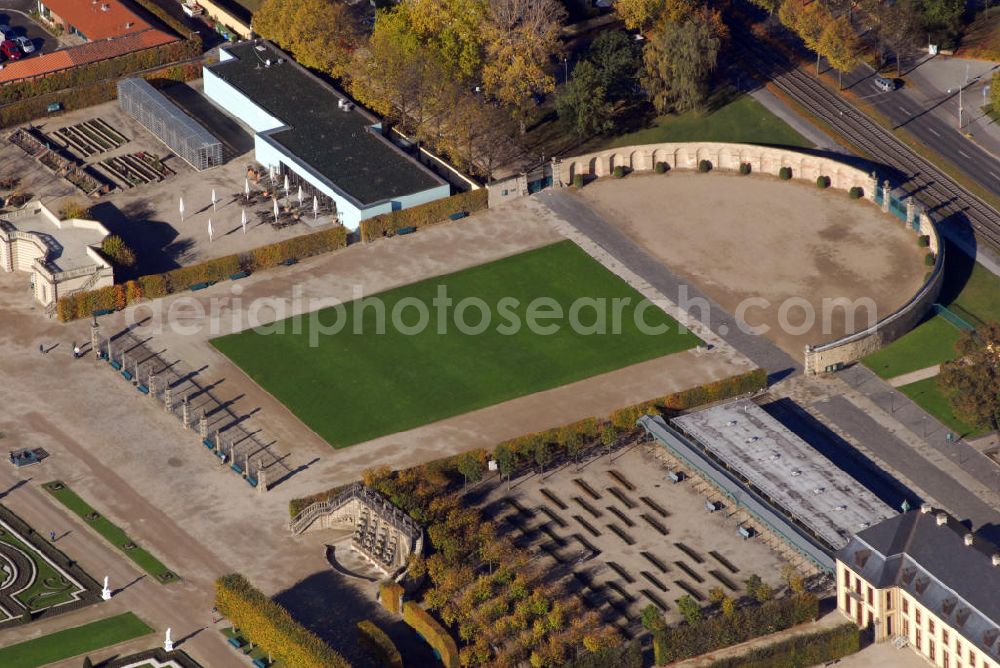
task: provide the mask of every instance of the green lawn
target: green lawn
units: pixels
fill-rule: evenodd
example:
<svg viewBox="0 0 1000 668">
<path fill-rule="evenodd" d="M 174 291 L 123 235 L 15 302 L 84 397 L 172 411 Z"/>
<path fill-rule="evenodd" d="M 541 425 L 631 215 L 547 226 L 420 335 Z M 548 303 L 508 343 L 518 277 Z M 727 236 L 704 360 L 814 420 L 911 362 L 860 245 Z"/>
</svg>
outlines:
<svg viewBox="0 0 1000 668">
<path fill-rule="evenodd" d="M 248 331 L 215 339 L 213 344 L 334 447 L 343 447 L 407 429 L 693 347 L 700 342 L 693 334 L 679 332 L 676 322 L 654 307 L 645 310 L 644 321 L 670 329 L 662 335 L 642 334 L 633 317 L 642 296 L 568 241 L 379 294 L 388 314 L 405 298 L 429 305 L 431 326 L 410 336 L 387 325 L 384 335 L 376 334 L 376 311 L 369 305 L 356 320 L 354 303 L 347 305 L 341 333 L 317 337 L 317 346 L 310 346 L 316 317 L 327 328 L 338 320 L 332 307 L 301 319 L 301 331 L 295 334 L 289 321 L 283 334 Z M 632 300 L 622 308 L 620 333 L 575 333 L 564 320 L 552 321 L 560 328 L 553 334 L 532 333 L 525 325 L 515 332 L 502 333 L 513 316 L 524 324 L 529 301 L 547 296 L 566 313 L 576 297 Z M 431 304 L 442 285 L 457 306 L 464 298 L 482 298 L 493 317 L 486 331 L 477 335 L 458 332 L 450 316 L 446 333 L 437 332 L 439 310 Z M 594 309 L 584 308 L 578 319 L 584 324 L 595 323 Z M 480 322 L 480 310 L 471 307 L 464 320 L 474 325 Z M 406 309 L 405 324 L 412 325 L 418 317 L 414 308 Z M 502 298 L 518 300 L 506 313 Z M 605 309 L 609 330 L 614 319 L 610 306 Z M 363 324 L 363 334 L 355 334 L 357 323 Z"/>
<path fill-rule="evenodd" d="M 177 576 L 146 550 L 138 546 L 124 531 L 101 514 L 95 520 L 87 517 L 98 512 L 61 481 L 54 481 L 42 485 L 48 492 L 70 510 L 79 516 L 93 529 L 126 555 L 141 568 L 162 583 L 178 580 Z M 124 545 L 131 544 L 136 546 L 127 550 Z M 61 484 L 60 490 L 55 488 Z"/>
<path fill-rule="evenodd" d="M 7 668 L 33 668 L 90 652 L 151 633 L 152 629 L 132 613 L 128 612 L 117 616 L 50 634 L 45 636 L 0 649 L 0 666 Z"/>
<path fill-rule="evenodd" d="M 40 554 L 35 548 L 5 528 L 0 539 L 21 551 L 31 559 L 36 568 L 35 579 L 28 588 L 16 594 L 14 598 L 31 610 L 36 611 L 51 607 L 74 600 L 74 595 L 82 589 L 69 581 L 47 561 Z M 9 611 L 14 615 L 19 611 Z"/>
<path fill-rule="evenodd" d="M 961 421 L 954 416 L 948 401 L 939 389 L 936 378 L 930 378 L 897 388 L 927 412 L 939 420 L 958 436 L 974 436 L 986 433 Z"/>
<path fill-rule="evenodd" d="M 674 114 L 658 117 L 652 127 L 647 128 L 612 138 L 607 142 L 606 147 L 665 142 L 706 141 L 733 142 L 780 145 L 796 147 L 813 147 L 810 142 L 748 95 L 744 95 L 705 115 L 692 112 L 678 115 Z"/>
<path fill-rule="evenodd" d="M 881 377 L 886 379 L 947 361 L 955 356 L 954 346 L 960 335 L 959 329 L 939 316 L 935 316 L 883 349 L 864 358 L 862 362 Z M 947 251 L 946 281 L 942 291 L 941 301 L 974 327 L 983 322 L 1000 319 L 1000 279 L 978 264 L 970 266 L 968 260 L 956 249 L 950 247 Z"/>
</svg>

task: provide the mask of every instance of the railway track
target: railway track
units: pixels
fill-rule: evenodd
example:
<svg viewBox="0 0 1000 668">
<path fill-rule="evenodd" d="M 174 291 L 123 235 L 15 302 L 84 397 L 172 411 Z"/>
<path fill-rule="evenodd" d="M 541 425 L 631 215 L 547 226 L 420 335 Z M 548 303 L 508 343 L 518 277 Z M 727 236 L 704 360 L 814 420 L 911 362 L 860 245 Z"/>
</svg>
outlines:
<svg viewBox="0 0 1000 668">
<path fill-rule="evenodd" d="M 962 246 L 963 239 L 956 237 L 957 227 L 965 218 L 978 241 L 986 244 L 996 251 L 1000 250 L 1000 213 L 908 147 L 891 133 L 821 82 L 773 54 L 762 56 L 760 45 L 734 36 L 733 44 L 741 51 L 746 65 L 768 78 L 782 91 L 811 113 L 823 120 L 846 139 L 869 154 L 873 160 L 894 168 L 908 177 L 909 192 L 920 192 L 919 198 L 940 221 L 944 221 L 943 232 Z"/>
</svg>

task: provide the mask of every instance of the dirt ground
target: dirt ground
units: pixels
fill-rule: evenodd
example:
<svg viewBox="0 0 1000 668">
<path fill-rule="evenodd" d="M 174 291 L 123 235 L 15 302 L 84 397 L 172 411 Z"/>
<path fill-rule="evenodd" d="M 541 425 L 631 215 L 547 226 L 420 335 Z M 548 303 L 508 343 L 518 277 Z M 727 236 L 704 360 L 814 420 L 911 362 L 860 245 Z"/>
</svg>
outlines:
<svg viewBox="0 0 1000 668">
<path fill-rule="evenodd" d="M 830 300 L 870 300 L 877 318 L 885 317 L 906 303 L 919 288 L 927 271 L 915 236 L 895 218 L 865 201 L 851 201 L 842 190 L 819 191 L 813 184 L 785 182 L 769 177 L 715 174 L 673 173 L 669 175 L 632 175 L 625 179 L 600 179 L 580 191 L 580 196 L 672 269 L 690 278 L 725 309 L 753 327 L 768 325 L 767 337 L 796 358 L 807 344 L 817 345 L 868 327 L 869 309 L 856 309 L 853 324 L 845 308 L 835 308 Z M 812 313 L 812 324 L 807 318 L 807 304 Z"/>
<path fill-rule="evenodd" d="M 499 518 L 516 544 L 536 549 L 544 568 L 564 579 L 564 583 L 607 621 L 633 634 L 643 633 L 638 614 L 651 603 L 661 608 L 670 624 L 681 620 L 675 601 L 687 593 L 707 606 L 709 589 L 720 586 L 733 599 L 745 594 L 745 579 L 755 573 L 775 587 L 780 587 L 783 559 L 758 540 L 744 541 L 737 533 L 738 522 L 724 512 L 707 513 L 704 499 L 687 480 L 675 485 L 666 478 L 667 466 L 652 454 L 657 446 L 635 445 L 607 454 L 600 452 L 578 466 L 570 461 L 542 475 L 534 474 L 515 480 L 509 493 L 505 483 L 495 485 L 483 501 L 487 514 Z"/>
</svg>

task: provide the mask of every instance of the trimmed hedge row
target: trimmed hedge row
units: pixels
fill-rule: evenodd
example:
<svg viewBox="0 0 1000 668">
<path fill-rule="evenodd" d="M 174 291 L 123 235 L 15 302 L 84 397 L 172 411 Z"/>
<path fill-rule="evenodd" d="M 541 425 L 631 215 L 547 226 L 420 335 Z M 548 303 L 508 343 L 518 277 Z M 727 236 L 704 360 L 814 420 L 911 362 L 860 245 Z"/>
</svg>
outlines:
<svg viewBox="0 0 1000 668">
<path fill-rule="evenodd" d="M 195 284 L 206 282 L 219 282 L 240 271 L 252 272 L 273 267 L 286 261 L 299 259 L 347 247 L 346 231 L 342 226 L 330 229 L 304 235 L 257 248 L 245 254 L 224 256 L 164 273 L 141 276 L 138 280 L 86 292 L 76 293 L 60 298 L 57 304 L 57 316 L 64 322 L 89 316 L 96 310 L 110 309 L 119 310 L 144 299 L 154 299 L 186 290 Z"/>
<path fill-rule="evenodd" d="M 389 668 L 403 668 L 403 658 L 391 639 L 384 631 L 368 619 L 357 623 L 359 645 L 376 659 L 380 665 Z"/>
<path fill-rule="evenodd" d="M 103 103 L 115 99 L 117 94 L 116 80 L 112 79 L 50 92 L 0 106 L 0 127 L 8 127 L 47 115 L 48 104 L 59 103 L 64 111 L 71 111 Z M 188 81 L 199 78 L 202 74 L 200 61 L 171 66 L 140 74 L 155 85 L 162 82 Z"/>
<path fill-rule="evenodd" d="M 382 237 L 394 235 L 398 230 L 409 227 L 419 228 L 442 222 L 452 214 L 463 211 L 470 213 L 487 208 L 488 202 L 488 192 L 486 188 L 480 188 L 410 208 L 383 214 L 361 221 L 360 230 L 362 240 L 367 242 Z"/>
<path fill-rule="evenodd" d="M 403 607 L 403 621 L 411 627 L 433 648 L 437 651 L 445 668 L 460 668 L 459 653 L 455 641 L 447 631 L 426 611 L 413 601 L 405 601 Z"/>
<path fill-rule="evenodd" d="M 817 619 L 819 611 L 818 599 L 814 594 L 806 592 L 786 598 L 736 609 L 731 615 L 720 615 L 705 619 L 695 624 L 683 624 L 654 632 L 653 641 L 656 664 L 660 665 L 693 657 L 792 627 L 798 624 Z"/>
<path fill-rule="evenodd" d="M 708 668 L 796 668 L 824 664 L 860 651 L 860 631 L 854 623 L 847 622 L 839 626 L 809 634 L 798 635 L 770 645 L 754 649 L 744 655 L 716 660 L 710 664 Z"/>
<path fill-rule="evenodd" d="M 215 604 L 221 614 L 230 620 L 240 633 L 286 664 L 287 668 L 350 668 L 350 664 L 317 636 L 295 621 L 285 609 L 258 590 L 242 574 L 235 573 L 221 576 L 216 582 L 215 593 Z"/>
<path fill-rule="evenodd" d="M 394 581 L 380 582 L 379 601 L 386 610 L 395 615 L 399 615 L 402 611 L 400 603 L 405 592 L 403 587 L 398 583 Z"/>
</svg>

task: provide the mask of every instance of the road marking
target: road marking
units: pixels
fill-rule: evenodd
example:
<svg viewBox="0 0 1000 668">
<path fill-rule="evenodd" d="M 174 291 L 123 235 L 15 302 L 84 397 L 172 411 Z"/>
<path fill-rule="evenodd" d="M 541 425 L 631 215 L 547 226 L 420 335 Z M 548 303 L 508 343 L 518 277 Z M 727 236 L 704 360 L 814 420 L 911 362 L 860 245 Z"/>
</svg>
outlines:
<svg viewBox="0 0 1000 668">
<path fill-rule="evenodd" d="M 938 137 L 941 137 L 940 133 L 939 133 L 935 130 L 932 128 L 928 128 L 928 130 Z"/>
<path fill-rule="evenodd" d="M 904 108 L 898 105 L 897 104 L 897 108 L 899 108 L 904 114 L 908 116 L 910 115 L 908 111 Z"/>
<path fill-rule="evenodd" d="M 958 149 L 958 153 L 964 157 L 966 158 L 970 158 L 971 157 L 964 152 L 965 151 L 959 150 Z"/>
<path fill-rule="evenodd" d="M 989 171 L 990 175 L 991 175 L 999 180 L 1000 180 L 1000 176 L 999 176 L 995 173 L 993 171 Z"/>
</svg>

